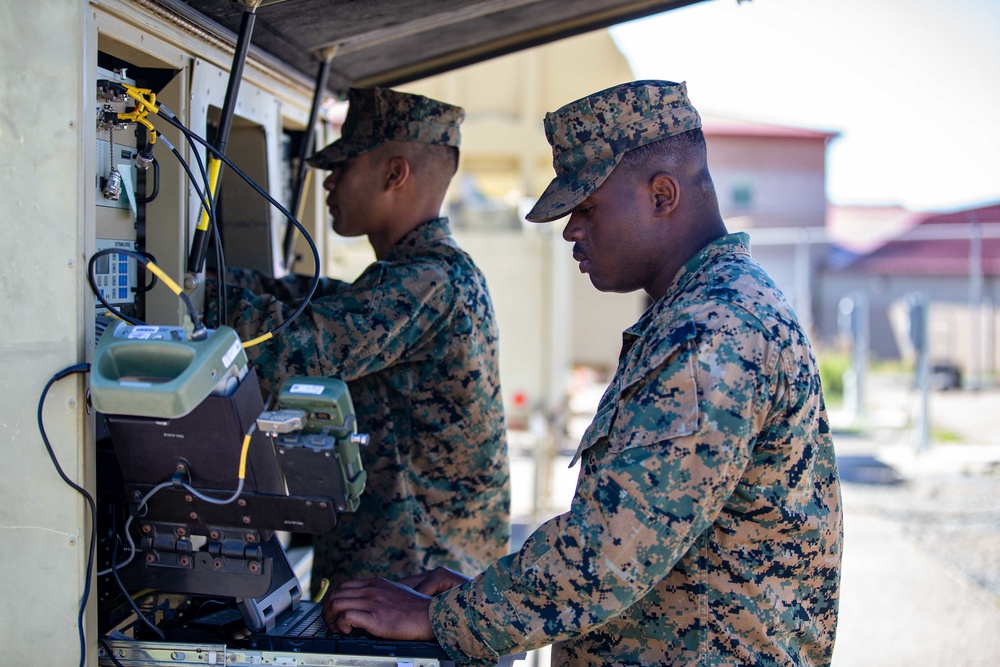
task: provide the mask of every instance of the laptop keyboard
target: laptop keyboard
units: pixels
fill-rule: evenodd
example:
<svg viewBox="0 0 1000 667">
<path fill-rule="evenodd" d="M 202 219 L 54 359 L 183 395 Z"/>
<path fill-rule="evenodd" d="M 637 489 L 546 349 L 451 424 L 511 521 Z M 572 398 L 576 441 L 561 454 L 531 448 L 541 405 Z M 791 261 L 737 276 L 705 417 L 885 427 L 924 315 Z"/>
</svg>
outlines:
<svg viewBox="0 0 1000 667">
<path fill-rule="evenodd" d="M 290 629 L 285 635 L 291 637 L 327 637 L 333 634 L 326 625 L 322 615 L 322 604 L 316 604 L 299 622 L 296 626 Z"/>
<path fill-rule="evenodd" d="M 387 641 L 375 637 L 360 629 L 356 628 L 348 635 L 340 634 L 329 629 L 322 616 L 323 605 L 317 602 L 296 624 L 286 632 L 281 633 L 284 637 L 295 638 L 333 638 L 349 640 L 372 640 L 378 642 Z"/>
</svg>

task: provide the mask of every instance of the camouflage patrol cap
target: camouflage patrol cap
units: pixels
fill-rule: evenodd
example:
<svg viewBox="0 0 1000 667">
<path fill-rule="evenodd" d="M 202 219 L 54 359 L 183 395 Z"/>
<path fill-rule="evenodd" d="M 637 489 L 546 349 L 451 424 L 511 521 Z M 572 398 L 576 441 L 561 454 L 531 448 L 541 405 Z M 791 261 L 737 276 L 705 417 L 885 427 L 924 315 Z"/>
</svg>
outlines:
<svg viewBox="0 0 1000 667">
<path fill-rule="evenodd" d="M 702 127 L 700 116 L 688 100 L 685 83 L 645 80 L 618 85 L 582 98 L 546 115 L 544 123 L 547 138 L 552 147 L 555 176 L 525 219 L 534 222 L 548 222 L 568 214 L 604 182 L 627 151 L 665 138 Z"/>
<path fill-rule="evenodd" d="M 464 109 L 419 95 L 399 92 L 385 88 L 350 89 L 348 96 L 348 111 L 341 133 L 341 137 L 307 159 L 309 166 L 328 170 L 335 164 L 373 149 L 388 141 L 407 141 L 458 147 L 460 142 L 459 126 L 464 118 Z"/>
</svg>

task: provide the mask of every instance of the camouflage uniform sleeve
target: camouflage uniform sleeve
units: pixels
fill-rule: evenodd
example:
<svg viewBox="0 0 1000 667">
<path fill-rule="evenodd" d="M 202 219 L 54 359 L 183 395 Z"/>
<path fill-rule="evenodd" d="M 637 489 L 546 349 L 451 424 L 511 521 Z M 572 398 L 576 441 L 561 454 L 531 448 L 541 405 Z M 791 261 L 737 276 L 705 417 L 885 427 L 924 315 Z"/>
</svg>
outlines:
<svg viewBox="0 0 1000 667">
<path fill-rule="evenodd" d="M 232 300 L 242 300 L 246 294 L 253 295 L 269 295 L 284 303 L 296 305 L 307 293 L 313 277 L 294 274 L 280 279 L 274 279 L 254 270 L 234 267 L 226 267 L 226 283 L 228 298 Z M 205 319 L 209 326 L 215 326 L 218 316 L 218 282 L 210 278 L 206 283 L 204 307 Z M 335 294 L 351 284 L 336 279 L 320 278 L 312 299 Z"/>
<path fill-rule="evenodd" d="M 497 561 L 475 579 L 435 598 L 431 607 L 431 622 L 440 644 L 461 664 L 491 664 L 498 656 L 544 646 L 597 628 L 644 596 L 669 571 L 716 518 L 739 481 L 750 456 L 754 432 L 763 424 L 773 392 L 765 370 L 776 353 L 759 330 L 730 335 L 706 333 L 689 321 L 634 358 L 624 358 L 596 416 L 583 438 L 584 462 L 570 511 L 543 524 L 517 552 Z"/>
<path fill-rule="evenodd" d="M 265 389 L 275 392 L 285 378 L 296 375 L 336 377 L 349 381 L 393 365 L 441 327 L 447 325 L 447 316 L 453 307 L 455 292 L 444 268 L 430 261 L 394 262 L 376 262 L 352 284 L 343 286 L 333 294 L 313 299 L 300 316 L 274 338 L 248 349 L 248 355 L 254 362 Z M 292 314 L 295 306 L 269 294 L 257 295 L 238 287 L 229 287 L 230 324 L 246 341 L 272 330 Z"/>
<path fill-rule="evenodd" d="M 254 294 L 268 294 L 283 302 L 288 303 L 304 298 L 313 279 L 313 276 L 293 274 L 279 279 L 268 277 L 258 271 L 240 268 L 231 267 L 226 270 L 226 285 L 238 286 Z M 320 278 L 313 299 L 334 294 L 348 286 L 346 282 L 328 278 Z"/>
</svg>

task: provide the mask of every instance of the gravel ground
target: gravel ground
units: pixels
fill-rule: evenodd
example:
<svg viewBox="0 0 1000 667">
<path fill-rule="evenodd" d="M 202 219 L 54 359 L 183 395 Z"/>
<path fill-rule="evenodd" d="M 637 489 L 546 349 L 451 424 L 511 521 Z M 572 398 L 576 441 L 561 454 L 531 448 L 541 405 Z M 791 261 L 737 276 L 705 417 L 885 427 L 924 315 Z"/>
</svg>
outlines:
<svg viewBox="0 0 1000 667">
<path fill-rule="evenodd" d="M 930 555 L 953 567 L 1000 606 L 1000 464 L 996 463 L 984 469 L 956 474 L 934 475 L 881 484 L 845 482 L 845 500 L 850 514 L 875 516 L 898 525 L 905 536 Z"/>
</svg>

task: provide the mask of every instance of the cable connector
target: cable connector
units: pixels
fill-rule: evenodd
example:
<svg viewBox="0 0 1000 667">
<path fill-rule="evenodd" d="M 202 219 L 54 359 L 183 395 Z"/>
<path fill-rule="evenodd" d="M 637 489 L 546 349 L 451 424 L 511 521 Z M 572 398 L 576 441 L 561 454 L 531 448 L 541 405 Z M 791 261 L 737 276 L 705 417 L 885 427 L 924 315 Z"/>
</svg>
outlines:
<svg viewBox="0 0 1000 667">
<path fill-rule="evenodd" d="M 103 180 L 101 190 L 105 199 L 115 201 L 119 201 L 122 187 L 122 177 L 120 173 L 117 169 L 113 169 L 104 180 Z"/>
<path fill-rule="evenodd" d="M 124 85 L 107 79 L 99 79 L 97 82 L 97 93 L 99 98 L 109 100 L 119 100 L 124 98 L 127 94 L 127 90 Z"/>
<path fill-rule="evenodd" d="M 133 164 L 138 170 L 145 171 L 153 161 L 153 143 L 149 143 L 138 151 L 133 159 Z"/>
</svg>

